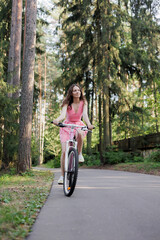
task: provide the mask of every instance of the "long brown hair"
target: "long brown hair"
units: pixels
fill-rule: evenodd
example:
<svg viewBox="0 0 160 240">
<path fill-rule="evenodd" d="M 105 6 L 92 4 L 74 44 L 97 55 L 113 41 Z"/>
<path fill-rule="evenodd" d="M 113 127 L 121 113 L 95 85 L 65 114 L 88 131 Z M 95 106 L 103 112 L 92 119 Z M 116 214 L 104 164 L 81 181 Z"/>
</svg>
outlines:
<svg viewBox="0 0 160 240">
<path fill-rule="evenodd" d="M 79 84 L 72 84 L 69 88 L 67 92 L 67 95 L 65 99 L 63 100 L 62 107 L 67 104 L 68 106 L 72 106 L 71 105 L 73 102 L 73 96 L 72 95 L 73 89 L 76 85 L 80 90 L 81 91 L 80 100 L 83 100 L 85 103 L 85 98 L 82 91 L 81 86 L 80 88 Z"/>
</svg>

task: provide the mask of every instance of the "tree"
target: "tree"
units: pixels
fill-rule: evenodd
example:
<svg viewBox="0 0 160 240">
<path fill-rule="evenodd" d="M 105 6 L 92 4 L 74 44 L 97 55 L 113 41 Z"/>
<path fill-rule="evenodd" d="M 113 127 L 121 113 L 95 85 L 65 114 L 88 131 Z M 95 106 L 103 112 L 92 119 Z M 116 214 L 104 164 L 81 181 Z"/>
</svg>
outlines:
<svg viewBox="0 0 160 240">
<path fill-rule="evenodd" d="M 12 2 L 12 14 L 11 23 L 10 40 L 9 56 L 8 63 L 8 80 L 7 82 L 11 85 L 13 85 L 13 80 L 14 64 L 15 48 L 15 40 L 16 24 L 16 20 L 17 6 L 17 2 L 18 1 L 14 0 Z M 13 94 L 8 95 L 11 97 L 12 95 Z"/>
<path fill-rule="evenodd" d="M 19 87 L 20 85 L 20 79 L 21 59 L 21 43 L 22 23 L 22 0 L 13 0 L 12 3 L 12 18 L 11 22 L 10 41 L 9 55 L 8 66 L 8 82 L 9 84 L 14 86 L 15 87 Z M 18 98 L 19 96 L 19 91 L 17 91 L 13 93 L 13 96 L 14 98 Z M 11 98 L 12 94 L 9 95 Z"/>
<path fill-rule="evenodd" d="M 8 69 L 8 77 L 7 81 L 10 86 L 11 84 L 12 90 L 14 85 L 20 87 L 20 79 L 21 59 L 21 42 L 22 22 L 22 0 L 13 0 L 12 5 L 11 29 L 10 34 L 10 46 L 9 50 Z M 13 156 L 13 152 L 11 153 L 7 150 L 9 149 L 12 142 L 13 142 L 12 138 L 13 134 L 13 129 L 12 125 L 16 125 L 17 119 L 14 119 L 14 114 L 13 117 L 12 121 L 8 121 L 8 117 L 6 116 L 4 120 L 4 133 L 5 131 L 3 142 L 3 163 L 4 167 L 8 167 L 10 162 L 12 162 L 14 157 Z M 9 96 L 7 97 L 12 97 L 12 95 L 14 99 L 18 99 L 19 95 L 19 91 L 14 91 L 12 94 L 12 91 L 7 94 Z M 14 109 L 16 112 L 17 107 L 13 102 L 15 109 Z M 8 98 L 8 104 L 10 101 Z M 14 135 L 17 135 L 15 131 Z M 16 127 L 16 131 L 18 130 Z"/>
<path fill-rule="evenodd" d="M 110 50 L 111 46 L 110 35 L 111 35 L 110 30 L 110 24 L 109 17 L 110 19 L 111 9 L 110 2 L 109 0 L 105 0 L 104 3 L 104 12 L 102 15 L 102 38 L 103 52 L 104 64 L 105 62 L 103 69 L 104 73 L 103 74 L 103 110 L 104 122 L 103 120 L 104 137 L 103 141 L 104 147 L 104 151 L 111 144 L 110 127 L 110 110 L 109 112 L 110 104 L 110 96 L 109 92 L 110 78 Z"/>
<path fill-rule="evenodd" d="M 8 64 L 8 55 L 10 36 L 11 17 L 12 13 L 12 2 L 11 0 L 5 1 L 7 0 L 1 0 L 0 5 L 0 42 L 0 57 L 1 55 L 0 62 L 0 75 L 6 82 Z"/>
<path fill-rule="evenodd" d="M 19 95 L 20 81 L 21 61 L 21 44 L 22 26 L 22 0 L 17 0 L 16 13 L 16 19 L 15 23 L 16 23 L 15 29 L 15 33 L 14 52 L 14 67 L 13 72 L 14 70 L 13 79 L 13 87 L 15 87 L 17 88 L 15 92 L 13 94 L 13 98 L 18 99 Z"/>
<path fill-rule="evenodd" d="M 32 123 L 32 119 L 33 99 L 34 77 L 35 54 L 36 34 L 36 27 L 37 5 L 37 0 L 27 0 L 26 17 L 26 26 L 25 47 L 24 58 L 22 72 L 22 85 L 21 96 L 20 119 L 20 125 L 19 148 L 19 152 L 18 171 L 20 172 L 24 172 L 31 167 L 31 143 Z"/>
</svg>

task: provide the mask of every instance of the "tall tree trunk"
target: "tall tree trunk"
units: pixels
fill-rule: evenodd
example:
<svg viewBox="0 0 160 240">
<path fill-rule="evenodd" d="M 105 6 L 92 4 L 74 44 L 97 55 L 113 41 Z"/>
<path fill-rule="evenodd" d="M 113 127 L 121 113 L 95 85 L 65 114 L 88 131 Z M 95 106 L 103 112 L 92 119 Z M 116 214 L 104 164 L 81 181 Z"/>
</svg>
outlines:
<svg viewBox="0 0 160 240">
<path fill-rule="evenodd" d="M 93 123 L 94 115 L 94 101 L 95 87 L 95 63 L 93 66 L 93 73 L 92 88 L 92 93 L 91 98 L 92 96 L 91 103 L 91 123 Z"/>
<path fill-rule="evenodd" d="M 20 75 L 21 55 L 21 41 L 22 21 L 22 0 L 13 0 L 12 3 L 12 14 L 11 23 L 10 44 L 9 52 L 8 67 L 8 76 L 7 81 L 10 85 L 14 87 L 18 85 L 20 85 Z M 11 130 L 10 128 L 10 124 L 5 118 L 4 120 L 4 127 L 5 131 L 3 142 L 3 168 L 7 168 L 8 167 L 10 162 L 12 162 L 13 158 L 12 154 L 9 153 L 8 149 L 10 142 L 11 137 L 10 134 Z M 8 97 L 18 98 L 19 93 L 18 91 L 15 93 L 10 93 L 9 92 Z"/>
<path fill-rule="evenodd" d="M 7 82 L 11 85 L 13 85 L 13 79 L 14 63 L 15 46 L 15 37 L 16 25 L 16 21 L 17 5 L 17 0 L 13 0 L 12 3 L 12 10 L 11 25 L 10 42 L 9 54 L 8 65 L 8 75 Z M 12 93 L 9 93 L 8 96 L 11 97 L 12 97 Z"/>
<path fill-rule="evenodd" d="M 25 47 L 26 31 L 26 14 L 27 4 L 27 0 L 25 0 L 25 14 L 24 27 L 24 33 L 23 46 L 23 61 L 24 61 Z"/>
<path fill-rule="evenodd" d="M 91 101 L 90 117 L 90 119 L 91 125 L 93 122 L 93 118 L 94 112 L 93 108 L 94 110 L 94 82 L 95 68 L 93 65 L 93 75 L 92 86 Z M 87 153 L 90 154 L 91 154 L 91 148 L 92 136 L 91 132 L 88 132 L 87 137 Z"/>
<path fill-rule="evenodd" d="M 44 84 L 44 99 L 43 114 L 42 129 L 42 148 L 41 146 L 42 152 L 42 164 L 44 160 L 44 150 L 43 152 L 44 146 L 44 142 L 45 128 L 45 119 L 46 105 L 46 88 L 47 74 L 47 65 L 46 52 L 45 55 L 45 69 Z"/>
<path fill-rule="evenodd" d="M 150 65 L 153 77 L 151 78 L 153 78 L 152 83 L 153 81 L 153 89 L 154 105 L 154 110 L 156 130 L 157 134 L 159 132 L 158 119 L 159 119 L 158 115 L 157 96 L 157 87 L 156 80 L 158 77 L 156 73 L 156 72 L 158 68 L 158 65 L 156 70 L 156 67 L 151 61 L 151 64 Z M 153 28 L 152 15 L 152 9 L 151 0 L 150 2 L 149 6 L 150 18 L 151 16 L 150 27 L 151 30 L 150 35 L 150 40 L 152 45 L 154 46 L 153 36 L 154 36 Z M 153 46 L 150 50 L 151 52 L 150 56 L 152 56 L 151 58 L 153 58 L 153 51 L 152 52 Z"/>
<path fill-rule="evenodd" d="M 97 86 L 98 92 L 98 112 L 99 130 L 99 146 L 100 158 L 101 164 L 104 164 L 103 151 L 103 146 L 102 137 L 103 132 L 102 125 L 102 118 L 103 120 L 102 113 L 102 67 L 99 63 L 102 59 L 102 27 L 101 23 L 102 21 L 101 17 L 100 2 L 102 1 L 97 0 L 97 7 L 96 11 L 97 11 L 96 17 L 96 21 L 97 39 L 97 57 L 96 62 L 97 66 L 98 78 Z"/>
<path fill-rule="evenodd" d="M 109 54 L 110 45 L 109 47 L 110 39 L 110 34 L 109 23 L 110 22 L 106 21 L 106 16 L 109 16 L 110 12 L 110 2 L 109 0 L 105 0 L 104 7 L 105 7 L 104 12 L 102 24 L 103 28 L 103 56 L 105 64 L 104 65 L 105 69 L 104 70 L 104 75 L 105 77 L 103 81 L 103 117 L 104 115 L 103 122 L 103 132 L 104 130 L 103 138 L 104 136 L 103 143 L 104 151 L 106 150 L 109 145 L 110 147 L 111 142 L 110 133 L 110 115 L 109 106 L 110 102 L 109 89 L 109 82 L 110 78 L 109 73 L 110 63 Z"/>
<path fill-rule="evenodd" d="M 42 73 L 41 69 L 42 69 L 41 63 L 41 59 L 39 55 L 38 60 L 38 66 L 39 82 L 39 154 L 40 152 L 39 159 L 39 163 L 40 165 L 43 161 L 42 160 Z"/>
<path fill-rule="evenodd" d="M 89 85 L 90 81 L 89 76 L 89 71 L 87 71 L 86 74 L 85 88 L 86 90 L 86 97 L 88 104 L 88 113 L 90 119 L 90 94 Z M 91 135 L 89 132 L 87 135 L 87 153 L 89 154 L 91 151 Z"/>
<path fill-rule="evenodd" d="M 20 126 L 19 149 L 19 155 L 18 168 L 18 172 L 24 172 L 31 167 L 31 144 L 32 122 L 32 118 L 33 100 L 34 78 L 35 53 L 36 35 L 36 27 L 37 5 L 37 0 L 27 0 L 26 19 L 26 29 L 25 48 L 24 59 L 22 73 L 22 85 L 21 98 L 20 121 Z"/>
<path fill-rule="evenodd" d="M 38 117 L 39 119 L 38 109 L 36 109 L 36 113 L 35 120 L 36 120 L 35 124 L 36 128 L 35 130 L 35 134 L 37 141 L 38 144 L 39 140 L 39 122 Z"/>
<path fill-rule="evenodd" d="M 157 83 L 153 82 L 153 88 L 154 102 L 154 113 L 155 115 L 156 129 L 157 134 L 159 132 L 158 119 L 157 103 L 157 93 L 156 84 Z"/>
<path fill-rule="evenodd" d="M 99 89 L 99 148 L 100 156 L 101 164 L 104 164 L 103 152 L 102 139 L 102 103 L 101 92 Z"/>
<path fill-rule="evenodd" d="M 4 120 L 2 120 L 0 124 L 0 170 L 2 167 L 2 162 L 1 161 L 3 157 L 3 146 L 4 132 Z"/>
<path fill-rule="evenodd" d="M 16 20 L 15 37 L 15 46 L 14 63 L 14 69 L 13 86 L 16 87 L 20 87 L 20 79 L 21 61 L 21 44 L 22 26 L 22 0 L 17 0 Z M 18 88 L 14 94 L 13 92 L 13 98 L 17 99 L 19 96 L 19 90 Z"/>
<path fill-rule="evenodd" d="M 103 117 L 104 115 L 103 120 L 103 127 L 104 131 L 103 138 L 103 143 L 104 151 L 106 150 L 109 145 L 110 147 L 111 142 L 110 135 L 110 120 L 109 105 L 110 101 L 109 96 L 109 88 L 106 84 L 105 82 L 103 85 Z"/>
<path fill-rule="evenodd" d="M 97 91 L 98 91 L 96 82 L 95 84 L 95 120 L 98 121 L 98 96 Z"/>
</svg>

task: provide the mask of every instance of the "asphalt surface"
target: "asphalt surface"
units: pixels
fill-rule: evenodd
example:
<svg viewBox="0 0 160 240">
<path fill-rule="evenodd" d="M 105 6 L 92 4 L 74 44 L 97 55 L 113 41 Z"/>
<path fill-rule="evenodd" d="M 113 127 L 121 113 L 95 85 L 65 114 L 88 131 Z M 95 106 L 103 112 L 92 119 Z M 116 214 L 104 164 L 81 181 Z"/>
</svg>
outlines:
<svg viewBox="0 0 160 240">
<path fill-rule="evenodd" d="M 80 169 L 77 184 L 75 191 L 71 197 L 64 197 L 63 188 L 56 183 L 60 175 L 60 169 L 54 171 L 55 175 L 55 179 L 49 196 L 37 219 L 27 240 L 110 240 L 160 240 L 160 177 L 148 175 L 106 170 Z"/>
</svg>

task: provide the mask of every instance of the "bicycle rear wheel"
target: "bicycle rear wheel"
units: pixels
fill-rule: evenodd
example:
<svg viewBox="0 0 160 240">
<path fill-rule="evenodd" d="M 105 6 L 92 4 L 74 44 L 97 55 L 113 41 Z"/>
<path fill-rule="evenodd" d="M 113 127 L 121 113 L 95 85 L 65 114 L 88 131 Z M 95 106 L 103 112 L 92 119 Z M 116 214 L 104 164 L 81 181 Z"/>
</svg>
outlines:
<svg viewBox="0 0 160 240">
<path fill-rule="evenodd" d="M 73 194 L 76 184 L 78 173 L 78 154 L 76 149 L 72 147 L 71 147 L 68 154 L 68 168 L 66 172 L 65 170 L 64 177 L 64 185 L 63 183 L 64 194 L 69 197 L 70 196 Z"/>
</svg>

